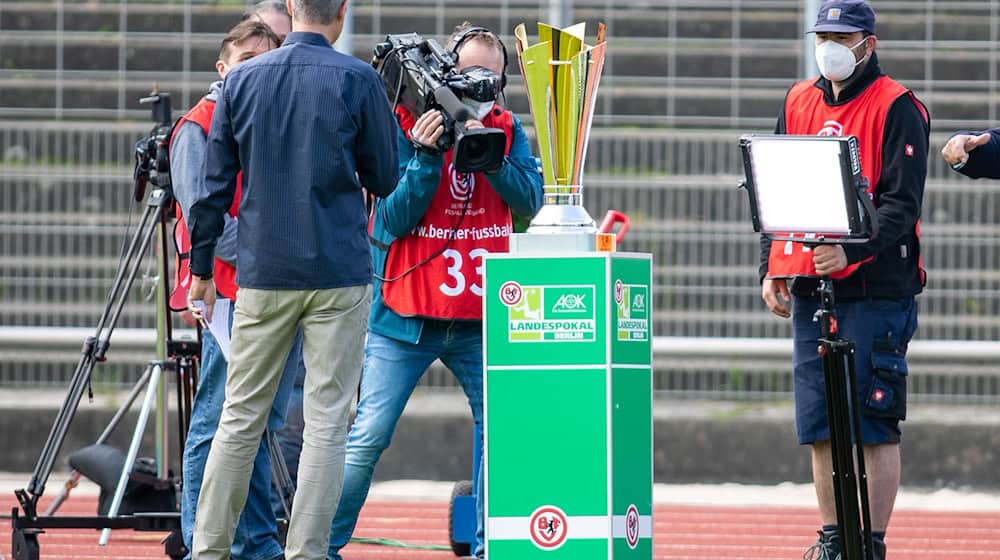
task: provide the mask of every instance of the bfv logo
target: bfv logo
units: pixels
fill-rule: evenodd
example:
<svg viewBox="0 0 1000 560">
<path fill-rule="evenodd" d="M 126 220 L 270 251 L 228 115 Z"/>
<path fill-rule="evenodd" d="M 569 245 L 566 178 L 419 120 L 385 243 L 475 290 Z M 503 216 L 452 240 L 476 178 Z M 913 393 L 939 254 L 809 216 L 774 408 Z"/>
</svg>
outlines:
<svg viewBox="0 0 1000 560">
<path fill-rule="evenodd" d="M 567 293 L 560 296 L 551 309 L 553 313 L 562 313 L 587 312 L 587 306 L 585 300 L 587 294 L 579 294 Z"/>
<path fill-rule="evenodd" d="M 453 165 L 449 163 L 450 188 L 450 192 L 453 198 L 460 202 L 464 202 L 468 199 L 471 199 L 476 185 L 475 175 L 472 173 L 465 173 L 456 171 Z"/>
</svg>

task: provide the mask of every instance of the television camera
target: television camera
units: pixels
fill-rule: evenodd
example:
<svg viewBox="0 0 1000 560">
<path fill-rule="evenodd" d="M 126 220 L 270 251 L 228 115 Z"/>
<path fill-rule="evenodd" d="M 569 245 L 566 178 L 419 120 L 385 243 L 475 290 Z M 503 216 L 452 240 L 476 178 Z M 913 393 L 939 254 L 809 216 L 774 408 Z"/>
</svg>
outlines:
<svg viewBox="0 0 1000 560">
<path fill-rule="evenodd" d="M 434 39 L 426 39 L 415 33 L 390 35 L 375 47 L 372 63 L 381 76 L 387 92 L 394 97 L 394 106 L 403 106 L 416 119 L 429 110 L 440 110 L 444 118 L 444 133 L 438 140 L 435 147 L 439 153 L 454 147 L 453 164 L 456 171 L 463 172 L 496 171 L 502 165 L 507 138 L 502 130 L 494 128 L 466 129 L 464 122 L 477 117 L 469 105 L 495 102 L 501 90 L 502 78 L 490 70 L 480 67 L 472 67 L 459 72 L 456 68 L 458 58 L 455 52 L 444 49 Z"/>
</svg>

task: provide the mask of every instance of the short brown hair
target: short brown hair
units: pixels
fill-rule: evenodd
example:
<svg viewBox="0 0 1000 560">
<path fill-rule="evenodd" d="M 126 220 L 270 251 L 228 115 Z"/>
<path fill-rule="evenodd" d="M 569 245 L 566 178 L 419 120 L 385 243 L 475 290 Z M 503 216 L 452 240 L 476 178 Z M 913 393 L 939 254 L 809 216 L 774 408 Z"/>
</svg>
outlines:
<svg viewBox="0 0 1000 560">
<path fill-rule="evenodd" d="M 276 47 L 281 45 L 281 40 L 268 25 L 256 20 L 246 20 L 240 22 L 230 30 L 222 41 L 219 56 L 220 60 L 226 60 L 230 53 L 233 44 L 245 41 L 254 38 L 263 38 L 270 42 Z"/>
</svg>

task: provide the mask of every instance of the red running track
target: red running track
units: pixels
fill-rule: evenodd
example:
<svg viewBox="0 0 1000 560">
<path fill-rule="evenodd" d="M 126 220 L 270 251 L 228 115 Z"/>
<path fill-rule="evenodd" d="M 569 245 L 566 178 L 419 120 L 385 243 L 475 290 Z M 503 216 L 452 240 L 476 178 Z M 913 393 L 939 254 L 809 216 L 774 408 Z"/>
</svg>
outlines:
<svg viewBox="0 0 1000 560">
<path fill-rule="evenodd" d="M 670 505 L 655 508 L 655 557 L 659 560 L 800 560 L 805 549 L 815 540 L 814 532 L 819 524 L 817 512 L 809 509 L 782 507 L 715 507 Z M 897 511 L 887 541 L 890 560 L 971 560 L 1000 558 L 1000 512 L 981 513 Z M 443 502 L 404 502 L 372 501 L 363 510 L 356 536 L 392 539 L 405 542 L 442 545 L 447 543 L 447 504 Z M 98 531 L 86 530 L 52 530 L 39 537 L 42 559 L 88 560 L 112 558 L 122 560 L 162 558 L 161 534 L 115 531 L 107 548 L 97 546 Z M 344 551 L 345 560 L 449 560 L 456 558 L 450 552 L 404 549 L 373 545 L 351 544 Z M 89 515 L 96 510 L 96 497 L 73 497 L 59 511 L 65 515 Z M 0 559 L 10 559 L 9 517 L 2 520 L 4 537 L 0 541 Z M 0 506 L 8 513 L 15 504 L 13 496 L 0 497 Z M 49 499 L 43 499 L 43 511 Z"/>
</svg>

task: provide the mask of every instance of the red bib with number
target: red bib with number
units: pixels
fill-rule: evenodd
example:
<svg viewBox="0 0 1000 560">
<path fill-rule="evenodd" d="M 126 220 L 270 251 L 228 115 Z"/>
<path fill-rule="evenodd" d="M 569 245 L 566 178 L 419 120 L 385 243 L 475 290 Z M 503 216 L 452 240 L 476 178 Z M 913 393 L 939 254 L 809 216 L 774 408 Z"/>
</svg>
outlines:
<svg viewBox="0 0 1000 560">
<path fill-rule="evenodd" d="M 882 143 L 884 127 L 888 110 L 898 97 L 908 93 L 907 89 L 887 76 L 881 76 L 859 95 L 846 103 L 831 106 L 824 102 L 824 92 L 815 86 L 812 80 L 797 83 L 789 92 L 785 106 L 786 134 L 836 136 L 852 135 L 857 136 L 863 176 L 868 180 L 870 197 L 878 185 L 882 168 Z M 818 276 L 813 261 L 812 251 L 807 245 L 789 241 L 772 241 L 768 264 L 768 277 Z M 836 279 L 847 278 L 869 259 L 849 265 L 844 269 L 829 276 Z"/>
<path fill-rule="evenodd" d="M 387 306 L 399 315 L 446 319 L 482 320 L 482 289 L 483 258 L 487 253 L 508 251 L 510 236 L 513 230 L 510 208 L 491 186 L 483 173 L 457 173 L 452 167 L 452 149 L 445 154 L 439 185 L 429 207 L 413 231 L 392 243 L 388 251 L 382 288 L 382 296 Z M 483 121 L 484 126 L 503 130 L 507 136 L 506 153 L 510 151 L 513 123 L 510 113 L 496 106 Z M 400 107 L 396 114 L 407 137 L 416 119 Z"/>
</svg>

